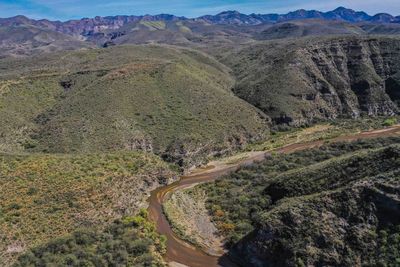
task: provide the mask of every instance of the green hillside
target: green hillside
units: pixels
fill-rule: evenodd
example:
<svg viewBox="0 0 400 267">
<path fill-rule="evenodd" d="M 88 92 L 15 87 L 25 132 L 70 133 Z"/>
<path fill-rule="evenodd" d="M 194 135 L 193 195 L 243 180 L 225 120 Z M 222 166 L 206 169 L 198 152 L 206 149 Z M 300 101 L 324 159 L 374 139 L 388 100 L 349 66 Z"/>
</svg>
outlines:
<svg viewBox="0 0 400 267">
<path fill-rule="evenodd" d="M 398 261 L 399 231 L 398 189 L 399 185 L 399 137 L 380 139 L 374 139 L 349 143 L 328 144 L 320 148 L 297 152 L 286 155 L 273 155 L 265 161 L 242 169 L 215 182 L 203 185 L 199 188 L 208 194 L 207 206 L 221 234 L 227 238 L 227 246 L 231 247 L 230 253 L 236 260 L 244 265 L 250 265 L 257 262 L 257 266 L 300 266 L 313 265 L 354 266 L 361 259 L 366 266 L 374 266 L 378 263 L 391 266 Z M 382 244 L 391 240 L 389 244 Z"/>
<path fill-rule="evenodd" d="M 13 266 L 17 267 L 30 266 L 158 266 L 166 266 L 162 256 L 166 249 L 165 238 L 161 236 L 155 231 L 155 227 L 147 218 L 148 214 L 145 210 L 141 210 L 139 214 L 135 216 L 126 217 L 121 220 L 116 220 L 109 226 L 102 230 L 88 227 L 80 229 L 67 236 L 61 238 L 57 238 L 40 246 L 33 248 L 18 258 L 17 262 Z"/>
<path fill-rule="evenodd" d="M 0 62 L 1 73 L 0 78 L 0 121 L 3 126 L 0 130 L 0 146 L 2 151 L 9 152 L 26 150 L 63 153 L 126 150 L 142 150 L 154 152 L 174 161 L 188 160 L 184 164 L 189 164 L 213 153 L 217 153 L 240 147 L 249 141 L 257 140 L 263 136 L 267 128 L 267 119 L 255 108 L 234 96 L 230 91 L 233 82 L 225 67 L 207 56 L 190 50 L 161 46 L 123 46 L 114 48 L 56 54 L 24 59 L 5 59 Z"/>
<path fill-rule="evenodd" d="M 0 154 L 0 187 L 2 191 L 0 198 L 0 261 L 6 265 L 13 261 L 21 253 L 34 246 L 40 245 L 54 238 L 61 237 L 70 233 L 81 227 L 102 227 L 123 216 L 128 216 L 136 213 L 139 208 L 143 206 L 149 192 L 153 189 L 173 180 L 174 173 L 167 164 L 154 155 L 140 152 L 127 152 L 111 154 L 62 155 L 40 155 L 36 154 L 24 155 Z"/>
<path fill-rule="evenodd" d="M 35 20 L 22 16 L 0 19 L 0 267 L 105 266 L 177 266 L 181 264 L 212 267 L 234 262 L 241 266 L 269 267 L 274 266 L 329 266 L 400 267 L 400 144 L 399 127 L 400 105 L 400 38 L 396 35 L 400 30 L 399 18 L 380 13 L 373 17 L 361 12 L 339 8 L 328 13 L 300 10 L 284 15 L 247 15 L 232 11 L 190 19 L 166 14 L 138 16 L 108 16 L 65 21 Z M 192 250 L 186 240 L 198 248 Z"/>
</svg>

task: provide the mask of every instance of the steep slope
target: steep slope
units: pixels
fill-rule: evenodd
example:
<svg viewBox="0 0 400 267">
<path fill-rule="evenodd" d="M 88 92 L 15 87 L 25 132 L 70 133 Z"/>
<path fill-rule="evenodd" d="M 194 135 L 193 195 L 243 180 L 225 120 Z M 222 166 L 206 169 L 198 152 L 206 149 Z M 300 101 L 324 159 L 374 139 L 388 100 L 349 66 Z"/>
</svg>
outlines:
<svg viewBox="0 0 400 267">
<path fill-rule="evenodd" d="M 298 182 L 305 189 L 295 194 L 298 198 L 290 198 L 290 193 L 272 209 L 262 211 L 259 215 L 258 220 L 259 224 L 254 231 L 242 240 L 234 249 L 237 257 L 243 260 L 244 265 L 249 264 L 253 266 L 353 266 L 360 265 L 375 266 L 380 265 L 395 266 L 398 262 L 400 244 L 399 240 L 400 212 L 400 194 L 399 145 L 340 159 L 314 166 L 308 170 L 299 170 L 303 173 L 288 174 L 285 178 L 288 189 Z M 265 192 L 267 198 L 272 189 L 271 184 Z M 322 187 L 313 189 L 317 184 Z"/>
<path fill-rule="evenodd" d="M 368 20 L 372 17 L 366 13 L 362 11 L 354 11 L 354 10 L 343 7 L 339 7 L 335 9 L 335 10 L 324 13 L 323 16 L 324 18 L 329 19 L 342 20 L 350 22 L 356 22 Z"/>
<path fill-rule="evenodd" d="M 149 191 L 174 180 L 174 173 L 167 164 L 158 157 L 147 153 L 139 152 L 124 152 L 126 153 L 71 155 L 14 155 L 0 154 L 0 187 L 2 191 L 0 198 L 0 261 L 2 266 L 10 266 L 17 256 L 31 248 L 41 245 L 51 240 L 57 239 L 73 232 L 78 228 L 87 227 L 94 229 L 103 227 L 124 216 L 130 216 L 136 213 L 140 207 L 144 207 Z M 42 257 L 43 262 L 53 257 Z"/>
<path fill-rule="evenodd" d="M 238 81 L 234 89 L 235 94 L 259 108 L 272 117 L 275 123 L 285 123 L 291 125 L 299 125 L 321 119 L 332 119 L 341 116 L 358 117 L 365 114 L 369 116 L 386 115 L 394 114 L 399 112 L 398 99 L 399 84 L 398 77 L 400 69 L 400 40 L 395 38 L 334 37 L 326 38 L 312 38 L 258 43 L 247 46 L 232 53 L 226 53 L 222 61 L 231 66 Z"/>
<path fill-rule="evenodd" d="M 241 25 L 256 25 L 260 24 L 264 22 L 264 19 L 260 16 L 254 14 L 250 15 L 243 14 L 237 11 L 225 11 L 214 15 L 208 15 L 202 16 L 197 19 L 202 20 L 203 20 L 209 23 L 216 24 Z"/>
<path fill-rule="evenodd" d="M 118 29 L 118 31 L 102 31 L 104 32 L 92 36 L 88 36 L 88 40 L 94 41 L 100 45 L 107 46 L 113 45 L 128 44 L 158 43 L 173 44 L 180 44 L 184 45 L 190 42 L 187 38 L 192 35 L 190 29 L 184 27 L 183 23 L 179 21 L 165 21 L 161 20 L 157 21 L 146 21 L 140 20 L 140 21 L 129 23 Z"/>
<path fill-rule="evenodd" d="M 319 148 L 295 152 L 290 154 L 272 154 L 266 160 L 241 169 L 212 183 L 204 184 L 198 187 L 208 195 L 207 207 L 220 232 L 226 239 L 230 254 L 243 266 L 354 266 L 362 265 L 373 266 L 381 265 L 396 266 L 399 248 L 399 173 L 399 136 L 381 139 L 362 140 L 351 142 L 327 144 Z"/>
<path fill-rule="evenodd" d="M 1 75 L 0 115 L 2 125 L 0 139 L 2 151 L 19 151 L 24 150 L 68 153 L 125 150 L 142 150 L 154 152 L 180 164 L 192 164 L 213 153 L 222 153 L 241 146 L 248 142 L 261 138 L 267 128 L 268 119 L 250 105 L 234 96 L 230 90 L 233 82 L 224 66 L 207 56 L 191 50 L 157 46 L 120 46 L 115 48 L 49 55 L 21 60 L 7 59 L 0 61 Z"/>
</svg>

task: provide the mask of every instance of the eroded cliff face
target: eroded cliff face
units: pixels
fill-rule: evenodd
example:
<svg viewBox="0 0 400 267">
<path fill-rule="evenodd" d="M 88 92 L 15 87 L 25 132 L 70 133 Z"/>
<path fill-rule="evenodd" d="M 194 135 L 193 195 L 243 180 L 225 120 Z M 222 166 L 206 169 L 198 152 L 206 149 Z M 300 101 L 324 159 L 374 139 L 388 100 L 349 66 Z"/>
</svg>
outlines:
<svg viewBox="0 0 400 267">
<path fill-rule="evenodd" d="M 277 197 L 272 194 L 273 190 L 279 191 L 279 187 L 269 185 L 264 192 L 266 199 L 271 199 L 274 204 L 270 209 L 265 209 L 255 216 L 255 230 L 237 243 L 230 252 L 233 257 L 244 266 L 395 266 L 398 261 L 400 242 L 399 236 L 400 230 L 400 171 L 398 167 L 400 147 L 396 145 L 379 150 L 344 158 L 340 161 L 332 161 L 330 167 L 335 166 L 336 172 L 326 164 L 318 170 L 311 168 L 304 168 L 304 172 L 299 174 L 296 179 L 284 177 L 278 182 L 286 185 L 281 196 Z M 292 185 L 294 191 L 289 192 Z M 356 178 L 362 176 L 366 178 Z"/>
<path fill-rule="evenodd" d="M 370 116 L 387 115 L 393 115 L 399 112 L 400 86 L 400 39 L 383 38 L 337 37 L 336 38 L 293 40 L 282 42 L 271 42 L 253 45 L 237 52 L 236 58 L 231 58 L 227 61 L 236 73 L 238 82 L 234 90 L 237 95 L 258 107 L 271 116 L 276 124 L 283 123 L 298 126 L 319 119 L 333 119 L 339 116 L 350 116 L 354 118 L 364 115 Z"/>
<path fill-rule="evenodd" d="M 197 143 L 193 140 L 188 138 L 184 138 L 171 143 L 161 157 L 168 162 L 172 162 L 185 169 L 191 169 L 202 164 L 206 164 L 209 159 L 215 157 L 219 157 L 225 155 L 229 155 L 238 150 L 242 150 L 249 144 L 264 139 L 267 135 L 259 134 L 252 134 L 246 133 L 245 129 L 241 127 L 236 127 L 237 133 L 230 135 L 226 134 L 226 135 L 219 137 L 220 143 L 216 144 L 210 141 L 201 143 Z M 269 122 L 267 117 L 265 120 Z"/>
<path fill-rule="evenodd" d="M 315 89 L 314 100 L 319 98 L 325 102 L 333 114 L 346 114 L 357 118 L 363 111 L 371 116 L 380 115 L 392 115 L 398 112 L 398 106 L 393 102 L 397 100 L 393 94 L 388 95 L 387 91 L 396 90 L 395 88 L 386 88 L 387 79 L 397 79 L 391 76 L 398 74 L 400 69 L 400 42 L 394 41 L 374 39 L 360 40 L 353 38 L 354 39 L 335 40 L 324 45 L 318 44 L 296 51 L 296 55 L 300 58 L 304 58 L 304 63 L 298 68 L 304 75 L 306 82 Z M 400 86 L 396 89 L 400 91 Z"/>
<path fill-rule="evenodd" d="M 233 251 L 236 259 L 240 259 L 244 266 L 360 266 L 376 266 L 381 260 L 387 262 L 394 262 L 390 255 L 384 253 L 385 245 L 383 240 L 385 235 L 392 236 L 396 235 L 397 231 L 394 225 L 398 225 L 400 216 L 399 181 L 393 181 L 389 184 L 381 180 L 375 181 L 365 180 L 350 188 L 313 197 L 290 206 L 286 203 L 275 211 L 265 215 L 264 223 L 240 242 Z"/>
</svg>

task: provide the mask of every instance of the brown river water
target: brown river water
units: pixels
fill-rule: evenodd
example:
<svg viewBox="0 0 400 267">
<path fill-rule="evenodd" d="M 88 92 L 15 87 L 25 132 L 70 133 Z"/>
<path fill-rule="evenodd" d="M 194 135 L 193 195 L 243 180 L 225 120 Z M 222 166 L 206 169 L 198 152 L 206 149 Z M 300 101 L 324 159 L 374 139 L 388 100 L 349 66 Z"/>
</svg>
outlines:
<svg viewBox="0 0 400 267">
<path fill-rule="evenodd" d="M 180 177 L 180 180 L 164 187 L 161 187 L 151 192 L 149 199 L 149 208 L 148 208 L 150 219 L 155 222 L 159 233 L 167 236 L 167 251 L 165 256 L 165 260 L 175 266 L 180 266 L 184 265 L 192 267 L 213 267 L 222 266 L 226 267 L 237 266 L 226 256 L 212 256 L 207 254 L 200 249 L 179 238 L 172 230 L 162 210 L 162 204 L 167 198 L 173 192 L 187 188 L 196 184 L 213 181 L 222 176 L 230 173 L 242 166 L 248 165 L 265 159 L 268 152 L 259 151 L 246 153 L 237 161 L 231 164 L 220 161 L 211 162 L 207 166 L 196 169 L 189 174 L 185 176 Z M 381 130 L 377 130 L 338 137 L 330 140 L 330 142 L 351 141 L 362 139 L 393 136 L 400 133 L 400 124 L 392 127 Z M 314 141 L 304 143 L 290 144 L 274 151 L 281 153 L 290 153 L 296 151 L 322 146 L 326 141 Z"/>
</svg>

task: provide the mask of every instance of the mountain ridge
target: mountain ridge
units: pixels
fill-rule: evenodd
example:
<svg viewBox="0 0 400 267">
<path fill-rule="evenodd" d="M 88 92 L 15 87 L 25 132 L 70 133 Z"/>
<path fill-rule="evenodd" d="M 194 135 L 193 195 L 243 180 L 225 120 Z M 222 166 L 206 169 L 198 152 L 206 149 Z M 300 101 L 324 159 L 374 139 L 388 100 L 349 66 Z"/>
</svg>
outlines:
<svg viewBox="0 0 400 267">
<path fill-rule="evenodd" d="M 20 15 L 9 18 L 0 18 L 0 32 L 2 36 L 0 44 L 0 56 L 24 56 L 46 52 L 83 49 L 91 47 L 106 47 L 124 44 L 147 44 L 151 43 L 166 44 L 202 49 L 208 52 L 221 45 L 244 44 L 256 40 L 262 40 L 324 35 L 394 35 L 400 33 L 400 16 L 396 17 L 385 13 L 379 13 L 373 16 L 364 12 L 340 7 L 334 10 L 326 12 L 300 9 L 286 14 L 244 14 L 237 11 L 225 11 L 215 15 L 207 15 L 196 18 L 189 18 L 166 14 L 150 15 L 123 15 L 87 18 L 64 21 L 52 21 L 45 19 L 36 20 Z"/>
<path fill-rule="evenodd" d="M 293 20 L 304 19 L 314 19 L 341 20 L 349 22 L 366 22 L 368 21 L 386 23 L 400 23 L 400 16 L 396 16 L 386 13 L 378 13 L 374 15 L 370 15 L 363 11 L 357 11 L 343 7 L 339 7 L 331 11 L 325 12 L 314 10 L 309 10 L 301 9 L 289 12 L 285 14 L 272 13 L 262 14 L 245 14 L 235 10 L 229 10 L 221 12 L 215 15 L 205 15 L 194 18 L 189 18 L 182 16 L 176 16 L 171 14 L 141 15 L 127 15 L 101 16 L 97 16 L 93 18 L 85 18 L 62 21 L 57 20 L 53 21 L 45 19 L 34 20 L 22 15 L 6 18 L 0 18 L 0 25 L 2 26 L 24 22 L 34 23 L 37 25 L 46 25 L 51 27 L 62 28 L 63 26 L 68 27 L 81 23 L 90 26 L 106 25 L 110 22 L 112 26 L 122 26 L 127 23 L 140 20 L 154 21 L 159 20 L 171 21 L 178 20 L 185 20 L 194 21 L 203 20 L 217 24 L 257 25 L 264 23 L 274 23 Z"/>
</svg>

